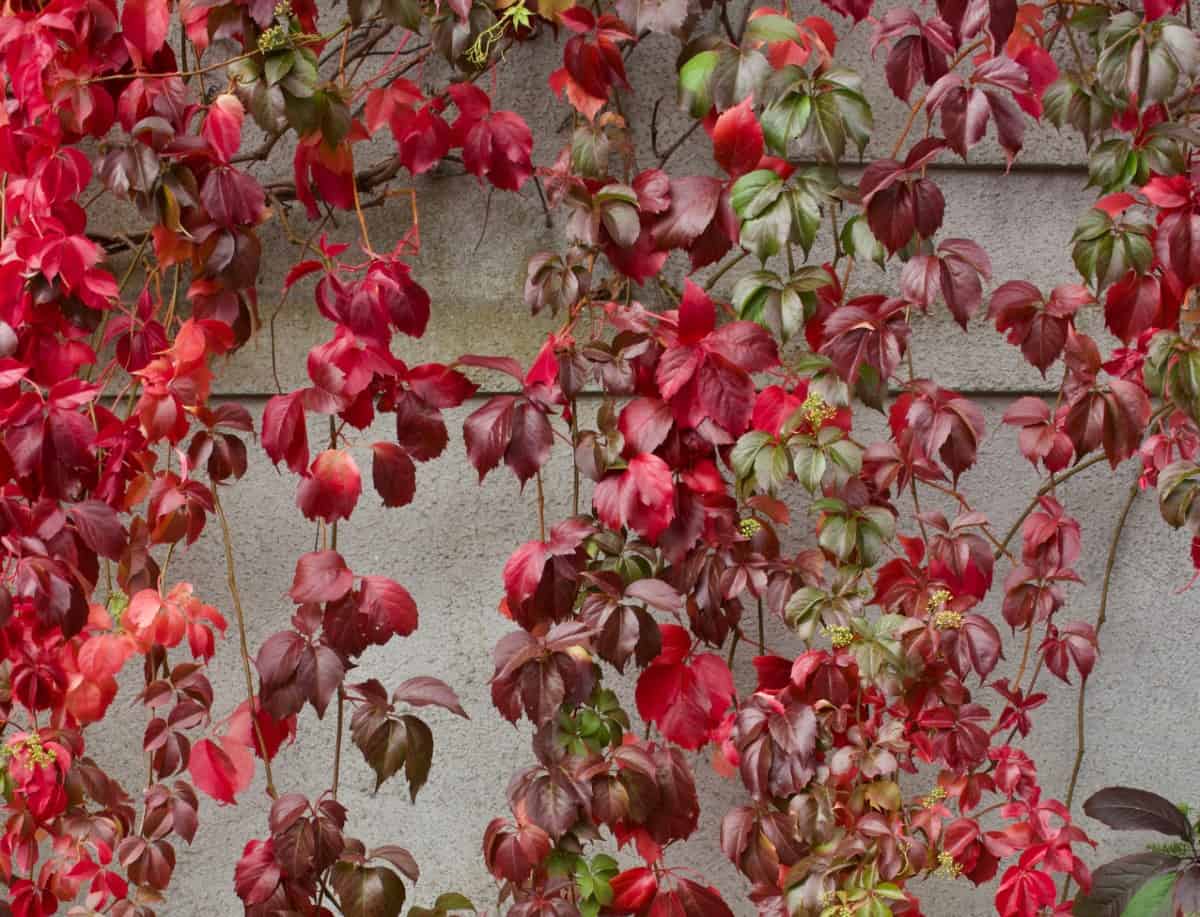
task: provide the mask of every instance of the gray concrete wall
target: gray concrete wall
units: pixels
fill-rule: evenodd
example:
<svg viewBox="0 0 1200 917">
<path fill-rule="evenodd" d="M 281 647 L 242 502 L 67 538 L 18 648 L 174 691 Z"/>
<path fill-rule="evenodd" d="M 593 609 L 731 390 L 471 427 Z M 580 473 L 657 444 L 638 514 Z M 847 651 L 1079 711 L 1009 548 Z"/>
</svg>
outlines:
<svg viewBox="0 0 1200 917">
<path fill-rule="evenodd" d="M 507 725 L 489 703 L 490 647 L 511 626 L 496 613 L 502 565 L 514 547 L 537 533 L 532 488 L 520 494 L 510 475 L 499 473 L 477 487 L 457 431 L 476 401 L 450 413 L 452 443 L 443 459 L 419 468 L 417 501 L 402 510 L 380 510 L 369 490 L 341 534 L 341 547 L 353 570 L 390 575 L 409 587 L 420 608 L 421 626 L 412 638 L 368 652 L 356 677 L 376 677 L 389 685 L 415 674 L 438 674 L 459 690 L 472 722 L 432 713 L 436 745 L 432 777 L 414 807 L 401 780 L 372 795 L 373 776 L 350 745 L 342 785 L 354 833 L 369 843 L 394 842 L 410 847 L 423 870 L 409 901 L 428 904 L 441 891 L 459 889 L 481 905 L 494 904 L 495 887 L 481 863 L 480 838 L 488 820 L 507 811 L 503 794 L 511 771 L 529 761 L 528 728 Z M 1132 782 L 1183 800 L 1200 800 L 1193 761 L 1195 734 L 1189 716 L 1200 696 L 1192 655 L 1200 637 L 1195 594 L 1179 592 L 1189 577 L 1186 536 L 1166 529 L 1149 493 L 1137 502 L 1118 558 L 1100 659 L 1089 688 L 1090 748 L 1079 783 L 1082 796 L 1107 783 Z M 398 347 L 404 357 L 446 361 L 467 352 L 533 355 L 549 323 L 529 317 L 520 297 L 526 259 L 538 250 L 560 247 L 560 224 L 547 230 L 535 191 L 492 197 L 486 228 L 482 223 L 487 195 L 471 178 L 442 175 L 418 180 L 423 249 L 413 271 L 434 297 L 434 313 L 426 339 Z M 1007 176 L 1001 154 L 990 140 L 973 152 L 971 167 L 933 170 L 949 202 L 942 235 L 974 237 L 990 252 L 997 282 L 1025 278 L 1045 288 L 1075 279 L 1067 245 L 1076 220 L 1091 202 L 1079 144 L 1043 126 L 1031 130 L 1026 152 Z M 1020 512 L 1038 480 L 998 418 L 1015 395 L 1049 387 L 995 331 L 982 326 L 968 338 L 941 312 L 919 322 L 914 338 L 916 370 L 983 399 L 990 433 L 964 487 L 1003 531 Z M 295 477 L 277 474 L 256 447 L 248 474 L 227 497 L 253 646 L 287 623 L 292 605 L 284 596 L 297 555 L 312 547 L 313 529 L 294 508 Z M 181 917 L 239 913 L 232 883 L 233 864 L 246 839 L 264 834 L 267 806 L 260 779 L 236 808 L 222 808 L 205 799 L 197 842 L 181 853 L 165 914 Z M 1084 524 L 1083 585 L 1073 587 L 1061 620 L 1094 619 L 1109 532 L 1135 469 L 1099 467 L 1080 475 L 1062 489 L 1064 500 Z M 500 104 L 518 109 L 540 131 L 536 162 L 549 164 L 566 136 L 552 133 L 568 110 L 544 89 L 557 52 L 518 47 L 501 71 Z M 737 781 L 718 779 L 702 756 L 695 761 L 704 807 L 702 829 L 673 862 L 683 860 L 720 886 L 738 914 L 749 913 L 740 878 L 719 853 L 717 827 L 720 814 L 742 797 Z M 687 123 L 672 112 L 674 43 L 655 35 L 633 54 L 640 92 L 626 99 L 626 111 L 648 151 L 649 111 L 657 95 L 667 96 L 658 133 L 668 143 Z M 1031 743 L 1047 792 L 1062 793 L 1074 753 L 1074 690 L 1055 683 L 1051 702 L 1038 711 Z M 300 723 L 301 741 L 276 759 L 279 789 L 315 793 L 330 781 L 332 718 L 320 724 L 307 710 Z M 277 319 L 274 344 L 285 390 L 304 384 L 304 354 L 330 332 L 301 287 Z M 275 386 L 270 370 L 271 337 L 266 331 L 219 375 L 220 393 L 247 403 L 256 417 Z M 878 128 L 869 156 L 886 155 L 905 113 L 880 80 L 882 58 L 872 67 L 864 26 L 845 41 L 847 63 L 868 73 Z M 171 576 L 194 581 L 199 594 L 228 612 L 230 606 L 218 535 L 209 531 L 194 548 L 176 557 Z M 141 711 L 119 707 L 95 754 L 118 773 L 140 773 Z M 940 880 L 926 888 L 927 913 L 939 917 L 989 913 L 990 892 Z M 261 291 L 264 315 L 271 315 L 291 255 L 283 238 L 268 231 Z M 212 662 L 221 710 L 241 699 L 239 661 L 231 639 Z M 548 518 L 565 515 L 570 495 L 570 457 L 557 445 L 547 476 Z M 400 200 L 371 214 L 371 232 L 381 249 L 407 228 L 407 206 Z M 679 174 L 706 168 L 703 138 L 672 165 Z M 383 428 L 358 436 L 359 466 L 369 470 L 369 443 L 391 433 Z M 359 149 L 362 166 L 388 154 L 386 135 Z M 862 291 L 895 281 L 860 270 L 854 281 Z M 1101 830 L 1096 863 L 1121 849 Z M 102 222 L 129 229 L 128 215 L 114 210 Z M 744 687 L 751 681 L 748 652 L 737 672 Z M 999 623 L 999 595 L 994 593 L 984 608 Z M 770 638 L 775 646 L 796 646 L 781 629 Z M 819 13 L 818 3 L 804 0 L 798 15 Z M 1093 331 L 1103 324 L 1091 313 L 1082 322 Z M 499 376 L 483 380 L 491 390 L 505 385 Z M 353 220 L 343 220 L 340 235 L 349 238 Z M 862 422 L 882 434 L 878 417 Z"/>
</svg>

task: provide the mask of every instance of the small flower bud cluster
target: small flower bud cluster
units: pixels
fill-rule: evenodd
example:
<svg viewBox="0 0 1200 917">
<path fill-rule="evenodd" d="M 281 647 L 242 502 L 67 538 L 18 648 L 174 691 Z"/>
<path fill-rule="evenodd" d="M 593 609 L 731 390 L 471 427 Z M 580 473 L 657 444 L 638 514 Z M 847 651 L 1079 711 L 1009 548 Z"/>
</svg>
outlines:
<svg viewBox="0 0 1200 917">
<path fill-rule="evenodd" d="M 802 415 L 806 422 L 815 430 L 834 417 L 838 410 L 826 402 L 821 395 L 815 392 L 810 392 L 801 406 Z"/>
<path fill-rule="evenodd" d="M 258 40 L 258 47 L 261 52 L 266 53 L 285 47 L 290 43 L 287 31 L 280 25 L 273 25 L 260 34 Z"/>
<path fill-rule="evenodd" d="M 854 640 L 854 632 L 849 626 L 841 625 L 837 625 L 828 629 L 828 634 L 835 649 L 841 649 L 849 646 Z"/>
<path fill-rule="evenodd" d="M 740 520 L 738 527 L 740 533 L 746 537 L 752 537 L 760 531 L 762 527 L 761 523 L 756 519 L 749 517 Z"/>
<path fill-rule="evenodd" d="M 942 630 L 957 630 L 962 626 L 963 616 L 960 612 L 949 610 L 944 610 L 936 613 L 933 620 L 935 628 Z"/>
<path fill-rule="evenodd" d="M 944 800 L 948 796 L 945 788 L 940 785 L 936 785 L 931 790 L 922 800 L 922 806 L 926 808 L 931 808 L 938 803 Z"/>
<path fill-rule="evenodd" d="M 932 615 L 942 610 L 952 597 L 952 593 L 945 589 L 938 589 L 930 595 L 926 605 L 926 610 L 928 614 Z"/>
<path fill-rule="evenodd" d="M 944 851 L 938 854 L 938 866 L 935 874 L 952 879 L 958 878 L 961 875 L 963 867 L 958 863 L 954 859 L 950 853 Z"/>
</svg>

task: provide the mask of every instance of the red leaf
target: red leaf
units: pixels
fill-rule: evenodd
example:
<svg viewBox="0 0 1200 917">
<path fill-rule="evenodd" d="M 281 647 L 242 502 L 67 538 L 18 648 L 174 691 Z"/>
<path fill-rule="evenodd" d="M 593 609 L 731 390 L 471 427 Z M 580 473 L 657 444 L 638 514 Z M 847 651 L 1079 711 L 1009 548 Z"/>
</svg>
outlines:
<svg viewBox="0 0 1200 917">
<path fill-rule="evenodd" d="M 627 448 L 634 453 L 650 453 L 659 447 L 669 434 L 673 421 L 670 409 L 661 401 L 656 398 L 634 398 L 623 408 L 618 421 L 618 426 Z"/>
<path fill-rule="evenodd" d="M 337 652 L 330 647 L 321 644 L 314 646 L 310 645 L 302 656 L 297 671 L 297 680 L 306 690 L 308 699 L 313 706 L 319 718 L 323 716 L 335 692 L 345 678 L 345 666 Z"/>
<path fill-rule="evenodd" d="M 505 452 L 505 463 L 514 473 L 522 484 L 537 473 L 549 458 L 553 441 L 553 431 L 545 413 L 528 400 L 521 400 L 516 405 L 512 413 L 511 437 Z"/>
<path fill-rule="evenodd" d="M 373 443 L 372 479 L 375 488 L 385 506 L 394 508 L 407 505 L 413 500 L 415 493 L 415 466 L 412 460 L 402 448 L 394 443 L 384 442 Z"/>
<path fill-rule="evenodd" d="M 481 482 L 490 470 L 497 466 L 507 449 L 512 436 L 513 416 L 517 399 L 510 395 L 496 395 L 468 417 L 464 423 L 463 432 L 469 460 L 477 471 Z"/>
<path fill-rule="evenodd" d="M 288 595 L 298 604 L 333 601 L 340 599 L 349 592 L 353 584 L 353 574 L 339 553 L 331 549 L 303 554 L 298 560 L 292 587 Z"/>
<path fill-rule="evenodd" d="M 223 805 L 236 803 L 235 796 L 249 785 L 253 766 L 251 758 L 249 771 L 235 763 L 234 756 L 241 757 L 243 752 L 248 759 L 249 751 L 236 743 L 218 743 L 206 738 L 193 745 L 188 766 L 194 785 Z"/>
<path fill-rule="evenodd" d="M 86 500 L 69 506 L 67 511 L 84 543 L 99 556 L 115 560 L 119 559 L 127 543 L 127 536 L 118 516 L 111 506 L 99 500 Z"/>
<path fill-rule="evenodd" d="M 262 427 L 262 442 L 264 449 L 276 465 L 283 459 L 292 471 L 301 474 L 306 471 L 309 463 L 309 453 L 302 392 L 297 391 L 284 395 L 278 395 L 271 398 L 264 409 Z"/>
<path fill-rule="evenodd" d="M 202 134 L 222 162 L 229 163 L 241 145 L 242 131 L 245 112 L 241 101 L 233 93 L 224 93 L 216 98 L 209 107 L 202 129 Z"/>
<path fill-rule="evenodd" d="M 318 455 L 313 463 L 308 476 L 301 481 L 297 494 L 297 504 L 306 518 L 323 520 L 327 523 L 350 517 L 362 490 L 361 478 L 357 465 L 351 455 L 346 450 L 326 450 Z"/>
<path fill-rule="evenodd" d="M 1084 304 L 1093 301 L 1090 293 L 1083 287 L 1076 285 L 1062 285 L 1052 292 L 1049 302 L 1045 302 L 1037 288 L 1025 281 L 1010 281 L 1003 284 L 993 292 L 989 308 L 989 318 L 995 322 L 997 330 L 1007 334 L 1008 342 L 1020 347 L 1025 358 L 1044 375 L 1048 367 L 1063 353 L 1075 312 Z"/>
<path fill-rule="evenodd" d="M 712 133 L 715 161 L 734 179 L 755 169 L 762 157 L 764 144 L 762 128 L 754 114 L 752 97 L 747 97 L 743 102 L 725 111 L 718 117 Z"/>
<path fill-rule="evenodd" d="M 263 708 L 256 697 L 255 702 L 256 716 L 252 719 L 250 713 L 250 704 L 244 700 L 230 717 L 228 735 L 230 739 L 251 748 L 257 757 L 262 757 L 264 751 L 267 759 L 273 759 L 285 742 L 294 742 L 296 735 L 296 720 L 294 716 L 279 721 Z M 258 739 L 261 734 L 262 740 L 261 749 Z"/>
<path fill-rule="evenodd" d="M 388 578 L 380 576 L 363 576 L 362 580 L 360 606 L 367 618 L 371 629 L 368 635 L 378 644 L 384 644 L 392 635 L 409 636 L 418 626 L 418 610 L 410 594 L 405 588 Z"/>
<path fill-rule="evenodd" d="M 1047 635 L 1040 648 L 1044 656 L 1046 667 L 1057 677 L 1070 685 L 1069 670 L 1073 662 L 1085 681 L 1088 677 L 1094 666 L 1098 654 L 1097 643 L 1094 628 L 1086 622 L 1071 622 L 1059 628 L 1049 624 Z"/>
<path fill-rule="evenodd" d="M 497 818 L 490 822 L 485 832 L 483 843 L 484 857 L 490 871 L 496 876 L 512 882 L 523 882 L 550 851 L 552 843 L 548 834 L 538 826 L 530 824 L 515 826 L 508 823 L 503 819 Z"/>
<path fill-rule="evenodd" d="M 1037 851 L 1031 850 L 1025 853 L 1018 864 L 1011 867 L 1004 874 L 995 897 L 996 910 L 1005 917 L 1034 917 L 1053 904 L 1056 892 L 1056 886 L 1051 876 L 1045 872 L 1034 869 L 1031 855 Z"/>
<path fill-rule="evenodd" d="M 1150 274 L 1139 276 L 1136 271 L 1130 270 L 1122 279 L 1108 288 L 1105 301 L 1105 322 L 1110 331 L 1127 344 L 1135 340 L 1144 332 L 1160 323 L 1161 304 L 1164 297 L 1157 277 Z"/>
<path fill-rule="evenodd" d="M 657 878 L 649 868 L 643 866 L 624 871 L 612 878 L 609 882 L 614 899 L 607 909 L 616 914 L 637 914 L 643 911 L 658 892 Z"/>
<path fill-rule="evenodd" d="M 533 142 L 532 135 L 524 120 L 515 113 L 507 111 L 491 111 L 491 101 L 482 90 L 470 83 L 454 83 L 447 90 L 461 112 L 451 128 L 451 143 L 463 147 L 463 161 L 467 170 L 481 180 L 486 176 L 495 187 L 517 191 L 532 174 L 531 154 Z"/>
<path fill-rule="evenodd" d="M 611 528 L 616 529 L 627 526 L 638 532 L 652 544 L 670 524 L 675 515 L 674 490 L 671 469 L 663 459 L 651 454 L 642 454 L 633 458 L 625 471 L 610 473 L 596 485 L 593 496 L 593 504 L 600 519 Z"/>
<path fill-rule="evenodd" d="M 670 207 L 657 220 L 652 230 L 653 239 L 657 249 L 689 248 L 713 222 L 721 199 L 723 184 L 719 178 L 704 176 L 687 176 L 670 181 Z"/>
<path fill-rule="evenodd" d="M 170 6 L 168 0 L 126 0 L 121 13 L 122 32 L 132 56 L 143 64 L 147 63 L 163 46 L 166 40 L 170 18 Z"/>
<path fill-rule="evenodd" d="M 684 292 L 678 311 L 679 323 L 679 341 L 684 344 L 695 344 L 710 334 L 715 326 L 715 306 L 704 290 L 686 278 Z"/>
<path fill-rule="evenodd" d="M 677 625 L 665 625 L 661 628 L 664 647 L 662 653 L 640 676 L 636 690 L 636 702 L 642 719 L 655 723 L 669 740 L 687 749 L 696 749 L 708 742 L 711 733 L 721 721 L 734 693 L 732 677 L 725 663 L 720 657 L 710 654 L 701 655 L 689 662 L 683 661 L 689 648 L 690 638 L 687 632 Z"/>
<path fill-rule="evenodd" d="M 281 876 L 281 868 L 276 861 L 274 853 L 272 840 L 252 840 L 248 842 L 236 866 L 235 873 L 235 891 L 247 907 L 263 903 L 271 897 L 279 883 Z"/>
<path fill-rule="evenodd" d="M 883 380 L 889 378 L 898 366 L 905 350 L 910 329 L 904 318 L 905 302 L 898 299 L 886 299 L 881 296 L 864 296 L 853 300 L 835 310 L 826 321 L 823 329 L 825 340 L 819 351 L 830 357 L 838 373 L 848 382 L 855 382 L 864 363 L 874 369 Z"/>
<path fill-rule="evenodd" d="M 414 706 L 435 705 L 464 718 L 469 718 L 462 707 L 457 695 L 451 687 L 439 679 L 428 676 L 417 676 L 407 680 L 397 687 L 392 697 L 393 701 L 402 701 Z"/>
</svg>

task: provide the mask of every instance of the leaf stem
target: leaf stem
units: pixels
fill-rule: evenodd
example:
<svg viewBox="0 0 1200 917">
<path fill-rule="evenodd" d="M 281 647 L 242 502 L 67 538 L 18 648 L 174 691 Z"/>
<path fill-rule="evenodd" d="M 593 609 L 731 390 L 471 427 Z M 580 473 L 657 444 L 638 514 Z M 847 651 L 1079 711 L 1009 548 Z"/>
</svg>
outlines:
<svg viewBox="0 0 1200 917">
<path fill-rule="evenodd" d="M 1076 464 L 1070 469 L 1060 474 L 1053 474 L 1047 482 L 1040 487 L 1033 498 L 1014 522 L 998 546 L 994 554 L 994 559 L 998 559 L 1002 554 L 1007 553 L 1007 547 L 1025 520 L 1037 505 L 1040 498 L 1051 491 L 1056 486 L 1064 482 L 1084 470 L 1104 460 L 1106 456 L 1102 452 Z"/>
<path fill-rule="evenodd" d="M 244 612 L 237 580 L 231 532 L 224 509 L 219 497 L 219 489 L 214 483 L 213 492 L 213 501 L 221 527 L 228 585 L 238 627 L 239 645 L 245 683 L 249 713 L 259 753 L 263 761 L 267 793 L 274 800 L 277 796 L 270 759 L 258 719 L 256 698 L 254 690 Z"/>
<path fill-rule="evenodd" d="M 1120 541 L 1133 505 L 1141 490 L 1136 478 L 1129 490 L 1111 537 L 1105 568 L 1098 612 L 1094 627 L 1094 631 L 1097 641 L 1105 623 L 1113 571 Z M 1075 760 L 1065 796 L 1064 803 L 1069 811 L 1072 804 L 1085 751 L 1086 678 L 1081 683 L 1077 707 L 1077 746 Z"/>
<path fill-rule="evenodd" d="M 905 124 L 891 152 L 891 158 L 896 159 L 914 124 L 917 115 L 924 106 L 928 96 L 926 91 L 912 106 Z M 960 51 L 947 68 L 951 71 L 971 53 L 985 44 L 986 38 L 980 38 Z"/>
<path fill-rule="evenodd" d="M 537 505 L 538 513 L 539 533 L 540 541 L 546 542 L 545 502 L 543 480 L 540 470 L 535 473 L 537 490 Z"/>
</svg>

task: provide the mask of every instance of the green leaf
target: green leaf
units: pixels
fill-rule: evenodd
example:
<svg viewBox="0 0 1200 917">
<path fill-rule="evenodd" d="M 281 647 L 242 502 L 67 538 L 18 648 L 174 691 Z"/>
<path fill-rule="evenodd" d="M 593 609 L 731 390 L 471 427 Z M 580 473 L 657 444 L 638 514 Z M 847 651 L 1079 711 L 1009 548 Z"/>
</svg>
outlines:
<svg viewBox="0 0 1200 917">
<path fill-rule="evenodd" d="M 803 641 L 811 639 L 821 621 L 821 612 L 829 597 L 825 592 L 814 587 L 803 586 L 795 592 L 787 602 L 784 612 L 786 622 Z"/>
<path fill-rule="evenodd" d="M 782 251 L 791 235 L 792 223 L 791 215 L 785 201 L 780 199 L 770 207 L 762 216 L 743 221 L 739 237 L 739 244 L 756 256 L 761 264 Z"/>
<path fill-rule="evenodd" d="M 819 489 L 827 467 L 827 460 L 823 450 L 805 444 L 794 448 L 792 452 L 794 469 L 797 477 L 802 486 L 811 493 L 815 493 Z"/>
<path fill-rule="evenodd" d="M 747 25 L 745 36 L 748 40 L 763 42 L 773 42 L 795 40 L 799 34 L 798 26 L 789 18 L 776 14 L 769 14 L 753 18 Z"/>
<path fill-rule="evenodd" d="M 1132 181 L 1137 171 L 1139 157 L 1127 140 L 1117 138 L 1100 143 L 1091 153 L 1088 160 L 1089 186 L 1099 187 L 1105 194 L 1123 189 Z"/>
<path fill-rule="evenodd" d="M 883 246 L 874 236 L 867 222 L 860 214 L 856 214 L 843 226 L 840 238 L 843 251 L 861 261 L 869 260 L 875 262 L 881 269 L 885 262 L 886 254 Z"/>
<path fill-rule="evenodd" d="M 1122 223 L 1119 227 L 1105 212 L 1092 208 L 1080 220 L 1072 239 L 1073 244 L 1072 257 L 1082 277 L 1099 290 L 1120 279 L 1130 268 L 1144 274 L 1154 257 L 1148 234 L 1151 228 L 1147 225 Z"/>
<path fill-rule="evenodd" d="M 268 86 L 274 86 L 290 73 L 296 61 L 296 55 L 294 51 L 288 50 L 267 56 L 264 63 L 264 73 Z"/>
<path fill-rule="evenodd" d="M 785 342 L 800 331 L 804 320 L 804 305 L 799 291 L 815 290 L 828 283 L 828 278 L 820 268 L 802 268 L 786 283 L 773 271 L 759 270 L 739 278 L 732 292 L 733 305 L 742 319 L 762 324 Z M 822 275 L 815 287 L 812 271 Z"/>
<path fill-rule="evenodd" d="M 836 174 L 828 166 L 815 166 L 796 173 L 791 177 L 787 191 L 792 222 L 791 240 L 799 243 L 807 255 L 815 239 L 821 224 L 822 206 L 829 200 L 831 191 L 836 184 Z"/>
<path fill-rule="evenodd" d="M 293 63 L 288 73 L 280 82 L 280 86 L 288 95 L 298 98 L 309 98 L 315 93 L 319 78 L 317 63 L 311 56 L 311 52 L 307 49 L 302 49 L 293 53 Z"/>
<path fill-rule="evenodd" d="M 412 32 L 419 33 L 423 20 L 419 0 L 381 0 L 380 8 L 383 16 L 392 22 Z"/>
<path fill-rule="evenodd" d="M 828 516 L 823 524 L 818 540 L 821 547 L 829 551 L 840 560 L 848 560 L 853 554 L 857 545 L 858 537 L 858 525 L 854 519 L 843 516 Z"/>
<path fill-rule="evenodd" d="M 801 93 L 792 93 L 766 107 L 762 113 L 760 120 L 767 146 L 775 154 L 786 159 L 789 154 L 789 145 L 794 140 L 799 140 L 805 130 L 812 115 L 813 103 L 810 97 Z"/>
<path fill-rule="evenodd" d="M 759 216 L 777 201 L 783 190 L 783 179 L 771 169 L 760 169 L 748 173 L 737 180 L 731 188 L 730 202 L 737 216 L 743 220 L 752 219 Z"/>
<path fill-rule="evenodd" d="M 585 178 L 601 178 L 607 174 L 611 143 L 605 131 L 597 125 L 586 124 L 575 130 L 572 136 L 571 155 L 571 168 Z"/>
<path fill-rule="evenodd" d="M 476 910 L 471 900 L 462 894 L 455 892 L 448 892 L 439 895 L 435 902 L 435 908 L 440 911 L 445 912 L 469 910 L 473 912 Z"/>
<path fill-rule="evenodd" d="M 685 109 L 695 118 L 703 118 L 712 107 L 711 79 L 719 58 L 718 52 L 711 50 L 698 53 L 687 61 L 680 70 L 679 81 L 679 106 Z"/>
<path fill-rule="evenodd" d="M 348 133 L 351 125 L 351 114 L 347 105 L 339 96 L 329 93 L 318 93 L 319 102 L 321 131 L 324 141 L 331 146 L 338 146 Z"/>
<path fill-rule="evenodd" d="M 755 458 L 755 479 L 758 489 L 772 492 L 786 483 L 791 468 L 787 449 L 781 445 L 762 449 Z"/>
<path fill-rule="evenodd" d="M 750 431 L 740 437 L 730 454 L 730 461 L 735 473 L 740 478 L 747 478 L 753 473 L 754 465 L 759 453 L 773 439 L 768 433 L 761 431 Z"/>
<path fill-rule="evenodd" d="M 719 60 L 714 70 L 709 84 L 712 100 L 719 110 L 723 111 L 740 103 L 747 98 L 757 98 L 766 79 L 772 71 L 769 63 L 762 53 L 756 49 L 744 48 L 735 49 L 726 47 L 719 52 Z"/>
<path fill-rule="evenodd" d="M 1178 877 L 1174 872 L 1154 877 L 1142 885 L 1130 900 L 1121 913 L 1121 917 L 1170 917 L 1174 912 L 1172 901 L 1173 890 Z"/>
<path fill-rule="evenodd" d="M 348 11 L 351 23 L 356 27 L 362 24 L 364 20 L 374 16 L 379 9 L 380 0 L 348 0 Z"/>
</svg>

